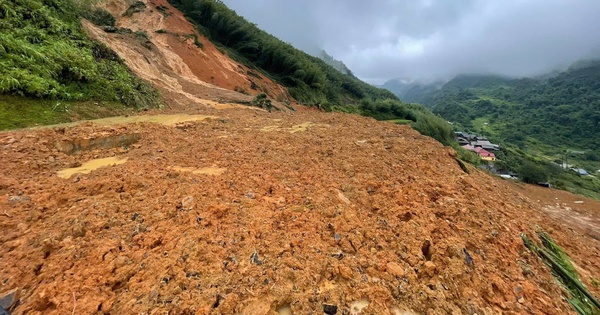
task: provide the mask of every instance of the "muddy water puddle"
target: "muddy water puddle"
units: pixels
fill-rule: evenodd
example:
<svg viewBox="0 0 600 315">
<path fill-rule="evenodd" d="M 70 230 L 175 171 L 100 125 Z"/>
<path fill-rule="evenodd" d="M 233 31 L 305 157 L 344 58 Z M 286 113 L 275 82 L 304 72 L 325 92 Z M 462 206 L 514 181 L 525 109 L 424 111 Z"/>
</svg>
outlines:
<svg viewBox="0 0 600 315">
<path fill-rule="evenodd" d="M 292 315 L 291 308 L 289 305 L 287 305 L 282 307 L 276 310 L 279 315 Z"/>
<path fill-rule="evenodd" d="M 214 116 L 183 114 L 162 114 L 158 115 L 150 115 L 128 116 L 119 116 L 89 120 L 84 120 L 68 123 L 35 127 L 30 129 L 38 129 L 60 127 L 72 127 L 86 122 L 90 122 L 101 125 L 106 126 L 121 124 L 127 124 L 147 122 L 158 123 L 167 126 L 174 126 L 180 123 L 187 122 L 201 121 L 209 119 L 216 119 L 220 117 Z"/>
<path fill-rule="evenodd" d="M 58 172 L 57 175 L 61 178 L 67 179 L 76 174 L 87 174 L 102 167 L 109 166 L 118 165 L 126 163 L 128 159 L 127 157 L 123 158 L 115 157 L 110 157 L 106 158 L 101 158 L 88 161 L 84 163 L 78 167 L 65 169 Z"/>
<path fill-rule="evenodd" d="M 350 314 L 353 315 L 358 315 L 362 313 L 363 309 L 367 307 L 370 303 L 368 300 L 364 299 L 362 300 L 356 301 L 350 304 Z"/>
<path fill-rule="evenodd" d="M 189 172 L 193 174 L 218 175 L 220 175 L 227 170 L 226 168 L 210 167 L 201 168 L 185 167 L 179 167 L 175 166 L 170 168 L 174 170 L 181 172 Z"/>
<path fill-rule="evenodd" d="M 272 131 L 287 131 L 291 133 L 304 132 L 308 130 L 309 128 L 319 126 L 323 126 L 328 127 L 325 125 L 321 125 L 310 122 L 306 122 L 298 125 L 295 125 L 289 128 L 282 127 L 277 125 L 271 125 L 261 128 L 261 131 L 269 132 Z"/>
<path fill-rule="evenodd" d="M 113 117 L 94 120 L 92 122 L 103 125 L 126 124 L 131 123 L 150 122 L 159 123 L 168 126 L 174 126 L 179 123 L 185 122 L 200 121 L 208 119 L 214 119 L 219 117 L 213 116 L 198 115 L 182 114 L 166 114 L 164 115 L 157 115 L 135 116 L 127 116 L 129 117 L 121 116 Z"/>
</svg>

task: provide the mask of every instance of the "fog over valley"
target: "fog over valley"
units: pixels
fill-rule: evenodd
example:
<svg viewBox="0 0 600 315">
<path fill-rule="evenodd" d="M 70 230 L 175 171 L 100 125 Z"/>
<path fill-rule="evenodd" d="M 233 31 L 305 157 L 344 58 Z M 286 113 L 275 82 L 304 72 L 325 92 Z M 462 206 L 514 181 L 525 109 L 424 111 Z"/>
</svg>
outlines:
<svg viewBox="0 0 600 315">
<path fill-rule="evenodd" d="M 575 61 L 600 56 L 600 32 L 595 31 L 600 27 L 600 1 L 586 0 L 553 0 L 537 1 L 507 0 L 503 1 L 479 0 L 444 1 L 427 0 L 409 1 L 387 0 L 368 2 L 356 0 L 343 0 L 326 1 L 316 0 L 294 1 L 266 0 L 224 0 L 226 4 L 239 14 L 268 32 L 314 55 L 322 48 L 337 59 L 343 61 L 359 78 L 377 85 L 395 77 L 425 82 L 448 79 L 460 73 L 492 73 L 514 77 L 539 75 L 550 71 L 563 69 Z"/>
</svg>

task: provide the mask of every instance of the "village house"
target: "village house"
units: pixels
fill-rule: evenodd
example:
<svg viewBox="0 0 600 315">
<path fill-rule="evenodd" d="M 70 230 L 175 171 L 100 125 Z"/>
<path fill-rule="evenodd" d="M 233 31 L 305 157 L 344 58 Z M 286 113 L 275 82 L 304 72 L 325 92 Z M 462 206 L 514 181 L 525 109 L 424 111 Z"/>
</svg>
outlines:
<svg viewBox="0 0 600 315">
<path fill-rule="evenodd" d="M 486 150 L 499 150 L 500 146 L 496 144 L 491 143 L 486 137 L 459 131 L 454 133 L 457 141 L 461 146 L 468 145 L 475 147 L 479 147 Z"/>
<path fill-rule="evenodd" d="M 471 145 L 463 145 L 462 147 L 468 150 L 476 153 L 481 159 L 489 161 L 496 161 L 496 157 L 495 154 L 490 152 L 486 150 L 481 147 L 475 147 Z"/>
</svg>

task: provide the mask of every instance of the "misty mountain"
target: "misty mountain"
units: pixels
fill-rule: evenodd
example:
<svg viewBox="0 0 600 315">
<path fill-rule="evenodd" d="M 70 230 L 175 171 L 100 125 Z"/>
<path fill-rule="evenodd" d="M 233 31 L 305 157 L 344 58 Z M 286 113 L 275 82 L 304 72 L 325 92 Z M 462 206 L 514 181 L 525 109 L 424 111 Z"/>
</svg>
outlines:
<svg viewBox="0 0 600 315">
<path fill-rule="evenodd" d="M 321 50 L 321 52 L 318 57 L 321 59 L 330 66 L 337 70 L 343 74 L 355 77 L 352 72 L 342 61 L 338 60 L 337 60 L 332 56 L 329 55 L 325 50 Z"/>
<path fill-rule="evenodd" d="M 444 82 L 437 82 L 426 84 L 417 82 L 410 80 L 397 79 L 393 79 L 384 83 L 381 87 L 386 89 L 398 96 L 402 101 L 410 103 L 420 103 L 424 105 L 425 101 L 422 97 L 429 95 L 429 93 L 433 92 L 439 89 L 443 86 Z"/>
<path fill-rule="evenodd" d="M 600 139 L 600 60 L 587 60 L 575 64 L 565 71 L 549 76 L 516 79 L 493 75 L 460 75 L 444 84 L 441 88 L 415 96 L 426 106 L 449 121 L 455 122 L 463 128 L 491 135 L 502 141 L 515 144 L 524 148 L 542 145 L 554 148 L 558 151 L 562 148 L 575 148 L 585 151 L 600 151 L 600 144 L 594 139 Z"/>
</svg>

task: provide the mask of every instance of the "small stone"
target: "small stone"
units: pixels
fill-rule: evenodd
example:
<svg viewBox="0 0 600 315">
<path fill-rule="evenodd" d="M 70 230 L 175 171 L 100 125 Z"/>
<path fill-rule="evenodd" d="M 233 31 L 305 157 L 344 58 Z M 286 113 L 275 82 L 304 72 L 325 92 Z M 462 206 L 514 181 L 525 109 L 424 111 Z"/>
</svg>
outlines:
<svg viewBox="0 0 600 315">
<path fill-rule="evenodd" d="M 524 299 L 525 298 L 521 297 L 517 300 L 519 304 L 520 302 L 521 304 L 524 303 Z"/>
<path fill-rule="evenodd" d="M 0 294 L 0 306 L 4 308 L 5 309 L 9 309 L 15 304 L 17 293 L 17 289 L 14 289 Z"/>
<path fill-rule="evenodd" d="M 337 243 L 338 242 L 342 239 L 341 238 L 340 234 L 336 233 L 334 235 L 334 239 Z"/>
<path fill-rule="evenodd" d="M 437 268 L 436 264 L 430 261 L 426 261 L 428 262 L 425 262 L 424 267 L 425 272 L 430 276 L 432 276 L 435 274 L 436 266 Z"/>
<path fill-rule="evenodd" d="M 397 277 L 401 278 L 405 276 L 405 274 L 404 270 L 401 266 L 396 263 L 392 262 L 390 262 L 386 264 L 386 268 L 388 272 L 389 273 Z"/>
<path fill-rule="evenodd" d="M 574 204 L 582 204 L 585 202 L 583 201 L 574 201 Z"/>
<path fill-rule="evenodd" d="M 181 206 L 182 210 L 186 210 L 187 211 L 192 209 L 194 204 L 194 198 L 191 196 L 187 196 L 181 200 Z"/>
<path fill-rule="evenodd" d="M 337 313 L 338 309 L 339 308 L 335 305 L 325 304 L 323 304 L 324 313 L 328 315 L 334 315 Z"/>
<path fill-rule="evenodd" d="M 347 279 L 349 280 L 353 278 L 352 275 L 352 269 L 349 267 L 344 265 L 340 265 L 342 266 L 339 266 L 339 273 L 342 278 Z"/>
<path fill-rule="evenodd" d="M 251 256 L 251 262 L 257 265 L 260 265 L 264 262 L 259 259 L 258 251 L 257 253 L 256 249 Z"/>
<path fill-rule="evenodd" d="M 139 215 L 138 213 L 134 213 L 132 217 L 132 221 L 136 221 L 138 219 Z"/>
<path fill-rule="evenodd" d="M 245 195 L 245 197 L 251 199 L 255 199 L 255 195 L 252 191 L 248 191 Z"/>
<path fill-rule="evenodd" d="M 8 199 L 8 203 L 11 204 L 13 204 L 23 202 L 28 202 L 32 199 L 28 196 L 10 196 Z"/>
<path fill-rule="evenodd" d="M 474 266 L 474 265 L 472 257 L 469 253 L 465 247 L 463 250 L 465 261 L 465 262 L 469 267 L 473 268 Z"/>
</svg>

